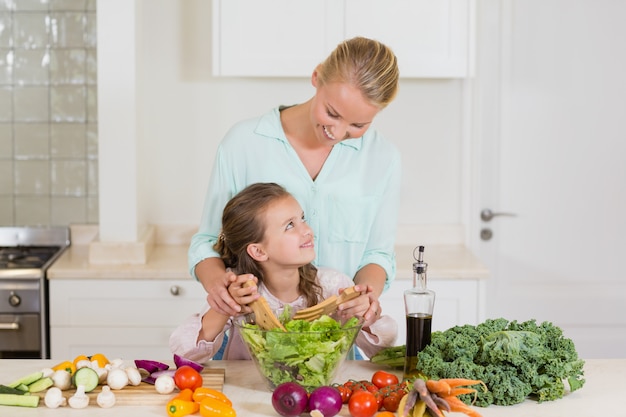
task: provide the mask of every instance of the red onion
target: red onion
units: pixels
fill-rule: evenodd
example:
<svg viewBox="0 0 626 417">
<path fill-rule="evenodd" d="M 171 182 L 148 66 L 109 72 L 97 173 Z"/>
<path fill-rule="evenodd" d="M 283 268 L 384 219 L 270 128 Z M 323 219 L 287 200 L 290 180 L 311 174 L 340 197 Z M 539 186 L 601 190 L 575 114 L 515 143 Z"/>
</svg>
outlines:
<svg viewBox="0 0 626 417">
<path fill-rule="evenodd" d="M 317 410 L 325 416 L 323 417 L 332 417 L 338 414 L 342 407 L 342 399 L 340 393 L 336 388 L 329 386 L 321 386 L 312 391 L 309 397 L 308 406 L 311 411 Z"/>
<path fill-rule="evenodd" d="M 201 373 L 204 368 L 205 367 L 201 364 L 191 360 L 187 359 L 176 354 L 174 354 L 174 362 L 177 368 L 179 368 L 182 366 L 186 365 L 191 367 L 198 372 Z"/>
<path fill-rule="evenodd" d="M 297 417 L 306 410 L 308 397 L 306 390 L 300 385 L 294 382 L 286 382 L 277 386 L 272 395 L 272 404 L 275 410 L 281 415 L 285 417 Z"/>
</svg>

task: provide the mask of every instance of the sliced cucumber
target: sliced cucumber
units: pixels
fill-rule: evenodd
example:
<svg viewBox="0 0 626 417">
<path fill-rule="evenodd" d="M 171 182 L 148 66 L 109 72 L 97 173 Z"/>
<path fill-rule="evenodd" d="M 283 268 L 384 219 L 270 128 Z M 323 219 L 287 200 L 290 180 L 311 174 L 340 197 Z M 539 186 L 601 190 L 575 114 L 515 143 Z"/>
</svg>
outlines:
<svg viewBox="0 0 626 417">
<path fill-rule="evenodd" d="M 39 395 L 30 395 L 8 394 L 0 394 L 0 405 L 11 406 L 33 407 L 34 408 L 38 406 L 40 399 Z"/>
<path fill-rule="evenodd" d="M 34 382 L 28 386 L 28 391 L 32 393 L 40 392 L 45 390 L 55 384 L 54 383 L 52 379 L 53 378 L 48 377 L 44 377 Z"/>
<path fill-rule="evenodd" d="M 27 385 L 29 385 L 34 382 L 42 378 L 44 374 L 40 371 L 39 371 L 27 375 L 7 385 L 8 386 L 12 388 L 16 388 L 17 386 L 22 384 Z"/>
<path fill-rule="evenodd" d="M 23 395 L 25 392 L 16 388 L 12 388 L 4 385 L 0 385 L 0 394 L 10 394 Z"/>
<path fill-rule="evenodd" d="M 90 392 L 94 390 L 98 385 L 99 381 L 99 377 L 96 371 L 91 368 L 84 367 L 77 370 L 73 376 L 73 382 L 75 386 L 83 385 L 85 388 L 85 392 Z"/>
<path fill-rule="evenodd" d="M 28 392 L 28 385 L 22 383 L 16 386 L 15 389 L 19 390 L 23 392 Z"/>
</svg>

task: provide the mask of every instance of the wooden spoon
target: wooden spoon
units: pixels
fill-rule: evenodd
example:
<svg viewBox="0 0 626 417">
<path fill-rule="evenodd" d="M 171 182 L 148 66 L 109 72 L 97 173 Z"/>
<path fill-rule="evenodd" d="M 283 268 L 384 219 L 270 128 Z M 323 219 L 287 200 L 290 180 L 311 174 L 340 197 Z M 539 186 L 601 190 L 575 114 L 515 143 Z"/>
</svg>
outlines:
<svg viewBox="0 0 626 417">
<path fill-rule="evenodd" d="M 249 304 L 255 315 L 255 321 L 263 330 L 273 330 L 279 328 L 283 331 L 287 331 L 286 330 L 282 323 L 278 320 L 269 306 L 266 299 L 262 296 Z M 243 286 L 248 287 L 255 285 L 254 281 L 250 280 L 244 283 Z"/>
<path fill-rule="evenodd" d="M 339 296 L 333 296 L 311 307 L 298 311 L 293 317 L 293 319 L 300 319 L 310 321 L 314 320 L 323 315 L 327 315 L 331 314 L 337 310 L 338 305 L 344 302 L 358 297 L 361 293 L 356 291 L 354 286 L 345 289 Z"/>
</svg>

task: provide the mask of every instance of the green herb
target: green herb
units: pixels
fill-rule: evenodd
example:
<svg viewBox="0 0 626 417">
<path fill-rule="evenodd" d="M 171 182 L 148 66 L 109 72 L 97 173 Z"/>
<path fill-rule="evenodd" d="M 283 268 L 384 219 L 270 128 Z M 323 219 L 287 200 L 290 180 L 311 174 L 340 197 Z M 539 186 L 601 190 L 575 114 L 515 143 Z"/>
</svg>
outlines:
<svg viewBox="0 0 626 417">
<path fill-rule="evenodd" d="M 284 382 L 296 381 L 308 390 L 330 383 L 334 373 L 350 348 L 360 328 L 358 318 L 353 318 L 347 321 L 343 326 L 333 318 L 324 315 L 314 321 L 298 320 L 287 321 L 285 325 L 287 332 L 279 331 L 263 331 L 255 324 L 244 324 L 241 333 L 252 355 L 258 361 L 260 371 L 270 380 L 274 387 Z"/>
<path fill-rule="evenodd" d="M 519 403 L 530 397 L 540 402 L 562 398 L 566 391 L 565 381 L 572 392 L 584 386 L 583 371 L 584 361 L 579 358 L 572 340 L 564 337 L 561 329 L 548 321 L 538 325 L 534 319 L 520 323 L 501 318 L 486 321 L 476 326 L 469 325 L 457 326 L 442 332 L 432 332 L 430 345 L 418 354 L 418 369 L 431 379 L 452 378 L 464 378 L 482 380 L 488 388 L 487 392 L 478 392 L 475 405 L 484 407 L 491 404 L 508 405 Z M 466 396 L 460 398 L 470 404 L 474 397 Z"/>
</svg>

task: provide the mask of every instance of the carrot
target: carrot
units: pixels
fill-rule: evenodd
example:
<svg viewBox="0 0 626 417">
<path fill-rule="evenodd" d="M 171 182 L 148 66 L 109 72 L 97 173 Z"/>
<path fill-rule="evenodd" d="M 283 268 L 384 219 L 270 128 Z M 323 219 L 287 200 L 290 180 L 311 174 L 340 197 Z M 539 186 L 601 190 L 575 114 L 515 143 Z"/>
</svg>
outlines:
<svg viewBox="0 0 626 417">
<path fill-rule="evenodd" d="M 451 386 L 444 380 L 440 379 L 441 380 L 427 380 L 426 385 L 427 389 L 432 393 L 440 395 L 449 395 L 451 390 Z"/>
<path fill-rule="evenodd" d="M 460 378 L 448 378 L 444 379 L 440 379 L 439 381 L 443 381 L 445 382 L 452 388 L 460 386 L 469 386 L 479 384 L 484 385 L 484 382 L 480 380 L 475 380 Z"/>
<path fill-rule="evenodd" d="M 476 395 L 477 390 L 470 388 L 454 388 L 450 390 L 450 391 L 446 396 L 457 396 L 465 394 L 472 394 Z"/>
<path fill-rule="evenodd" d="M 417 392 L 421 400 L 425 403 L 427 407 L 435 416 L 439 417 L 443 417 L 442 413 L 435 402 L 431 394 L 426 385 L 426 381 L 419 378 L 415 380 L 413 387 L 413 391 Z"/>
<path fill-rule="evenodd" d="M 442 398 L 449 404 L 451 412 L 460 412 L 465 414 L 470 417 L 483 417 L 479 413 L 463 402 L 455 396 L 448 396 Z"/>
</svg>

